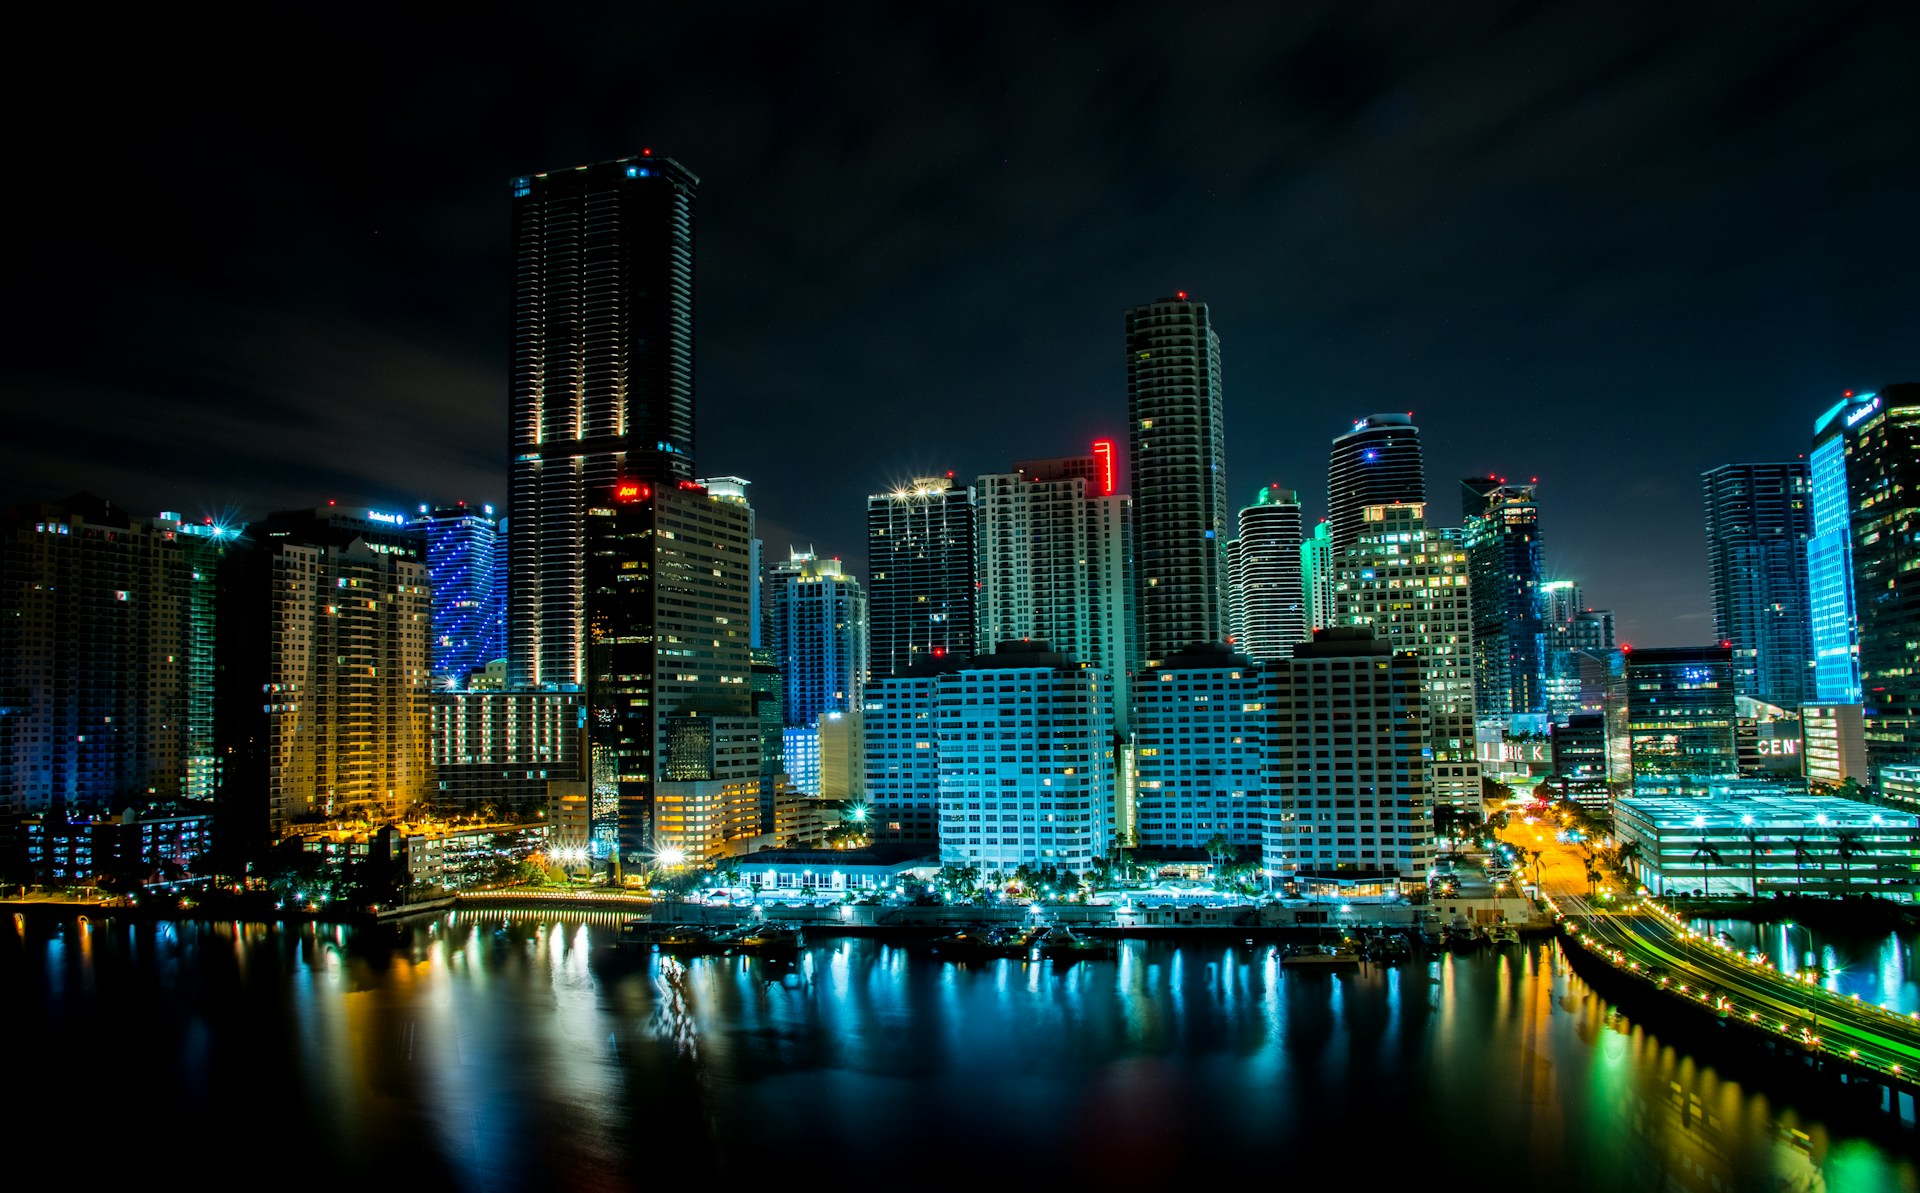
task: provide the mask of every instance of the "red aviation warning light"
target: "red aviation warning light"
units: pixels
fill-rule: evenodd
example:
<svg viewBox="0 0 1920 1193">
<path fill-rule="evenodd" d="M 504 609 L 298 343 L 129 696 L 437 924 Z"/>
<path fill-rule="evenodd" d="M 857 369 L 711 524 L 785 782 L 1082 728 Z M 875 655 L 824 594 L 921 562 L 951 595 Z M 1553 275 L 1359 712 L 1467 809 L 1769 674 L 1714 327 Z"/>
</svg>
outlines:
<svg viewBox="0 0 1920 1193">
<path fill-rule="evenodd" d="M 621 482 L 616 485 L 615 492 L 616 500 L 625 503 L 632 503 L 646 500 L 652 495 L 648 486 L 637 482 Z"/>
<path fill-rule="evenodd" d="M 1188 291 L 1181 290 L 1176 292 L 1177 299 L 1184 302 L 1188 299 Z"/>
<path fill-rule="evenodd" d="M 1096 472 L 1101 495 L 1114 495 L 1116 488 L 1116 478 L 1114 458 L 1115 446 L 1111 439 L 1096 439 L 1092 445 L 1092 453 L 1096 462 Z"/>
</svg>

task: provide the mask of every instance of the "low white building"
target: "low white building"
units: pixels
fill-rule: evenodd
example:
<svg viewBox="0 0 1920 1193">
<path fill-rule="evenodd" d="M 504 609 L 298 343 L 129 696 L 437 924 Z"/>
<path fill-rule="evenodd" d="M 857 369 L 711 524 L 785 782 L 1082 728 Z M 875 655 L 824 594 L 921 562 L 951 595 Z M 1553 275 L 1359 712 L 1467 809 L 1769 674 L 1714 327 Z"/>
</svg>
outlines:
<svg viewBox="0 0 1920 1193">
<path fill-rule="evenodd" d="M 1776 894 L 1831 896 L 1869 894 L 1902 901 L 1914 900 L 1920 853 L 1920 816 L 1859 802 L 1823 796 L 1739 794 L 1709 798 L 1637 796 L 1615 800 L 1614 826 L 1619 839 L 1631 846 L 1630 869 L 1642 885 L 1658 894 L 1766 896 Z"/>
</svg>

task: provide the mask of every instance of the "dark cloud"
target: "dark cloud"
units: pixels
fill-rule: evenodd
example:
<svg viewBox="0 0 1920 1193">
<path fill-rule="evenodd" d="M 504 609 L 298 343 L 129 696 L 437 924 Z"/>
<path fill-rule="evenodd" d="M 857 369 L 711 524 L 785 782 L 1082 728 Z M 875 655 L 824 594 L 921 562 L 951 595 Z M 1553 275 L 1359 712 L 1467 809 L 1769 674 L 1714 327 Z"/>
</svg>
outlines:
<svg viewBox="0 0 1920 1193">
<path fill-rule="evenodd" d="M 1435 510 L 1457 514 L 1456 477 L 1482 471 L 1541 476 L 1550 562 L 1618 612 L 1636 642 L 1697 640 L 1705 591 L 1696 473 L 1720 462 L 1801 453 L 1814 413 L 1840 388 L 1920 375 L 1913 198 L 1920 180 L 1913 9 L 1899 5 L 1157 5 L 1088 14 L 1067 8 L 625 6 L 604 10 L 261 10 L 240 33 L 167 11 L 145 27 L 23 29 L 26 67 L 6 83 L 16 121 L 15 228 L 0 387 L 12 430 L 0 448 L 0 500 L 93 489 L 132 506 L 264 509 L 313 502 L 503 497 L 506 179 L 654 145 L 699 172 L 699 452 L 703 470 L 750 476 L 765 521 L 785 539 L 860 560 L 865 494 L 916 472 L 982 472 L 1124 430 L 1120 311 L 1180 287 L 1211 301 L 1224 338 L 1232 492 L 1278 480 L 1322 501 L 1326 440 L 1358 414 L 1412 409 L 1425 430 Z"/>
</svg>

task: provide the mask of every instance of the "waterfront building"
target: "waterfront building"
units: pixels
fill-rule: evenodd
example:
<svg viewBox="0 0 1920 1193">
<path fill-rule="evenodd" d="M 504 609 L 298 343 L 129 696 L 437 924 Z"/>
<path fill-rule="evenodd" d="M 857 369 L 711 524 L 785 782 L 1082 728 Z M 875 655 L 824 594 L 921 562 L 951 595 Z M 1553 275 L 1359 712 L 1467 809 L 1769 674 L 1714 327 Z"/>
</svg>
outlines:
<svg viewBox="0 0 1920 1193">
<path fill-rule="evenodd" d="M 777 605 L 780 615 L 778 666 L 784 681 L 784 714 L 791 725 L 809 725 L 826 712 L 851 713 L 859 711 L 861 691 L 867 675 L 868 621 L 866 596 L 857 578 L 845 573 L 840 561 L 795 552 L 782 572 L 782 593 Z"/>
<path fill-rule="evenodd" d="M 1181 293 L 1126 311 L 1124 326 L 1130 427 L 1129 453 L 1135 520 L 1134 605 L 1138 656 L 1143 667 L 1154 667 L 1190 645 L 1224 641 L 1228 631 L 1229 579 L 1226 552 L 1225 435 L 1220 342 L 1207 305 Z"/>
<path fill-rule="evenodd" d="M 1365 528 L 1366 508 L 1397 503 L 1425 505 L 1426 497 L 1423 461 L 1418 430 L 1409 414 L 1374 414 L 1355 422 L 1351 430 L 1333 439 L 1329 462 L 1329 496 L 1328 519 L 1332 549 L 1336 556 L 1357 541 Z"/>
<path fill-rule="evenodd" d="M 1238 537 L 1229 544 L 1231 583 L 1231 630 L 1234 649 L 1257 663 L 1287 657 L 1295 644 L 1307 638 L 1308 632 L 1301 564 L 1302 536 L 1300 503 L 1297 491 L 1267 485 L 1259 490 L 1255 503 L 1239 510 Z"/>
<path fill-rule="evenodd" d="M 1010 875 L 1022 866 L 1084 875 L 1112 849 L 1115 754 L 1112 743 L 1112 692 L 1105 675 L 1040 644 L 1007 643 L 991 656 L 980 656 L 940 676 L 933 720 L 938 761 L 940 858 L 944 864 L 978 866 L 983 875 Z"/>
<path fill-rule="evenodd" d="M 938 844 L 939 769 L 934 712 L 939 676 L 930 663 L 904 676 L 876 676 L 868 686 L 863 715 L 866 740 L 864 762 L 872 841 L 878 843 L 933 846 Z M 788 739 L 790 769 L 795 741 Z"/>
<path fill-rule="evenodd" d="M 676 859 L 700 866 L 726 854 L 745 851 L 760 833 L 759 725 L 756 716 L 743 712 L 717 714 L 690 703 L 660 717 L 659 773 L 653 784 L 651 847 L 655 859 Z"/>
<path fill-rule="evenodd" d="M 1807 548 L 1811 525 L 1808 462 L 1798 460 L 1779 463 L 1729 464 L 1702 473 L 1709 566 L 1716 637 L 1732 645 L 1735 693 L 1793 709 L 1811 698 L 1812 655 L 1808 606 Z"/>
<path fill-rule="evenodd" d="M 496 569 L 505 562 L 492 505 L 473 509 L 460 502 L 455 507 L 423 508 L 413 523 L 422 532 L 432 600 L 433 618 L 431 661 L 434 687 L 446 689 L 466 688 L 470 676 L 505 655 L 505 609 L 500 602 L 506 588 Z"/>
<path fill-rule="evenodd" d="M 1808 465 L 1809 536 L 1806 543 L 1810 648 L 1814 658 L 1813 700 L 1824 704 L 1858 703 L 1861 699 L 1858 641 L 1852 555 L 1851 501 L 1847 474 L 1847 433 L 1854 424 L 1874 412 L 1877 395 L 1847 393 L 1816 420 Z"/>
<path fill-rule="evenodd" d="M 141 808 L 130 806 L 113 815 L 51 808 L 29 814 L 7 828 L 17 837 L 5 846 L 18 849 L 25 881 L 48 889 L 105 885 L 124 893 L 144 888 L 172 888 L 206 882 L 210 871 L 206 863 L 213 844 L 213 815 L 208 805 L 196 802 L 177 802 Z"/>
<path fill-rule="evenodd" d="M 443 815 L 469 816 L 547 807 L 555 783 L 577 783 L 585 779 L 583 742 L 587 709 L 582 693 L 533 690 L 513 691 L 435 691 L 429 694 L 429 757 L 434 775 L 428 801 Z"/>
<path fill-rule="evenodd" d="M 1548 712 L 1545 685 L 1548 643 L 1542 586 L 1545 582 L 1535 484 L 1510 484 L 1497 476 L 1462 480 L 1463 542 L 1468 556 L 1476 716 L 1503 728 L 1519 717 L 1541 717 Z"/>
<path fill-rule="evenodd" d="M 973 489 L 955 484 L 951 476 L 927 477 L 868 498 L 869 567 L 868 618 L 869 633 L 868 668 L 873 678 L 899 676 L 926 659 L 970 656 L 976 645 L 975 511 Z"/>
<path fill-rule="evenodd" d="M 1268 797 L 1261 765 L 1272 729 L 1272 718 L 1259 665 L 1219 644 L 1186 650 L 1142 672 L 1136 690 L 1135 735 L 1135 807 L 1120 820 L 1131 823 L 1136 845 L 1145 850 L 1196 849 L 1221 836 L 1237 850 L 1259 851 L 1265 839 Z"/>
<path fill-rule="evenodd" d="M 694 243 L 697 177 L 673 159 L 644 150 L 635 156 L 512 179 L 510 243 L 508 654 L 511 686 L 571 687 L 586 683 L 587 513 L 621 479 L 669 487 L 694 478 Z"/>
<path fill-rule="evenodd" d="M 751 536 L 748 510 L 738 502 L 714 497 L 692 480 L 667 487 L 626 480 L 601 493 L 587 511 L 588 706 L 596 849 L 616 848 L 627 865 L 645 863 L 663 847 L 706 850 L 716 824 L 725 832 L 740 832 L 732 811 L 716 813 L 705 790 L 686 797 L 705 802 L 692 812 L 656 809 L 668 746 L 665 733 L 674 717 L 704 717 L 713 721 L 708 748 L 722 741 L 726 749 L 709 764 L 703 751 L 682 754 L 704 761 L 687 765 L 711 778 L 676 781 L 736 784 L 741 732 L 753 740 L 751 775 L 758 809 L 760 729 L 750 689 Z M 657 839 L 691 843 L 659 846 Z"/>
<path fill-rule="evenodd" d="M 430 797 L 429 717 L 431 606 L 422 539 L 401 514 L 325 507 L 274 514 L 250 527 L 246 537 L 223 561 L 220 575 L 218 705 L 222 758 L 220 785 L 222 830 L 242 850 L 285 837 L 297 824 L 353 818 L 379 824 L 397 821 Z"/>
<path fill-rule="evenodd" d="M 1629 773 L 1636 787 L 1645 779 L 1710 779 L 1738 774 L 1735 726 L 1736 713 L 1732 650 L 1722 647 L 1636 649 L 1625 652 L 1619 679 Z"/>
<path fill-rule="evenodd" d="M 862 849 L 779 848 L 755 853 L 741 868 L 740 880 L 765 898 L 809 890 L 828 895 L 854 892 L 878 895 L 921 893 L 936 877 L 941 862 L 932 852 L 911 846 L 873 846 Z"/>
<path fill-rule="evenodd" d="M 1848 416 L 1845 464 L 1851 512 L 1853 580 L 1859 631 L 1859 652 L 1866 748 L 1875 783 L 1887 767 L 1920 762 L 1920 529 L 1920 393 L 1920 382 L 1887 386 Z"/>
<path fill-rule="evenodd" d="M 1920 858 L 1920 816 L 1851 800 L 1809 795 L 1727 794 L 1709 798 L 1636 796 L 1615 800 L 1613 826 L 1623 844 L 1631 845 L 1630 868 L 1637 881 L 1657 894 L 1737 895 L 1752 898 L 1774 895 L 1855 896 L 1869 894 L 1900 902 L 1913 902 L 1916 858 Z"/>
<path fill-rule="evenodd" d="M 1423 672 L 1419 656 L 1360 626 L 1319 630 L 1289 658 L 1270 666 L 1271 746 L 1265 757 L 1266 788 L 1274 795 L 1264 833 L 1263 866 L 1271 882 L 1311 898 L 1372 899 L 1424 892 L 1435 849 L 1433 790 L 1424 773 L 1427 716 L 1422 706 Z"/>
<path fill-rule="evenodd" d="M 1011 473 L 981 475 L 976 479 L 978 608 L 977 653 L 991 654 L 1002 641 L 1043 641 L 1074 660 L 1114 677 L 1117 731 L 1125 733 L 1132 663 L 1131 498 L 1116 493 L 1112 443 L 1102 440 L 1089 456 L 1019 461 Z"/>
<path fill-rule="evenodd" d="M 129 802 L 211 797 L 216 753 L 212 740 L 213 602 L 217 564 L 234 534 L 228 527 L 192 526 L 167 513 L 156 519 L 134 517 L 101 499 L 80 493 L 62 502 L 17 506 L 0 517 L 0 814 L 32 812 L 58 804 L 75 811 L 115 812 Z"/>
<path fill-rule="evenodd" d="M 1334 600 L 1340 626 L 1369 626 L 1397 652 L 1412 653 L 1420 664 L 1425 732 L 1426 765 L 1423 772 L 1433 806 L 1478 818 L 1481 805 L 1481 770 L 1478 762 L 1472 664 L 1469 565 L 1458 529 L 1429 527 L 1423 504 L 1367 506 L 1357 538 L 1338 556 Z"/>
<path fill-rule="evenodd" d="M 1850 780 L 1863 789 L 1869 784 L 1862 706 L 1856 703 L 1807 705 L 1800 709 L 1801 752 L 1805 776 L 1813 790 L 1822 791 L 1837 788 Z"/>
<path fill-rule="evenodd" d="M 1323 519 L 1314 528 L 1313 534 L 1301 542 L 1301 574 L 1307 636 L 1302 640 L 1309 640 L 1311 631 L 1332 627 L 1336 614 L 1333 597 L 1335 572 L 1330 523 Z"/>
</svg>

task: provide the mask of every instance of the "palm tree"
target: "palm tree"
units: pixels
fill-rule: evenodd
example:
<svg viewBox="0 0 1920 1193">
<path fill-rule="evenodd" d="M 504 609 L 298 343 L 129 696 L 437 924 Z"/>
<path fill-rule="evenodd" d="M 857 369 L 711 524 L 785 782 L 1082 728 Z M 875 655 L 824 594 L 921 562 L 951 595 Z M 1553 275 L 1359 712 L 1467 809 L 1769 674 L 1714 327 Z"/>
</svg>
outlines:
<svg viewBox="0 0 1920 1193">
<path fill-rule="evenodd" d="M 1711 896 L 1711 875 L 1706 873 L 1707 862 L 1716 865 L 1724 865 L 1722 856 L 1718 850 L 1703 840 L 1691 856 L 1695 862 L 1700 864 L 1703 871 L 1703 888 L 1707 894 Z"/>
<path fill-rule="evenodd" d="M 1540 887 L 1540 865 L 1543 855 L 1543 851 L 1538 849 L 1523 849 L 1522 853 L 1531 863 L 1534 875 L 1534 885 L 1537 893 Z"/>
<path fill-rule="evenodd" d="M 1843 899 L 1848 895 L 1850 884 L 1850 865 L 1853 859 L 1866 851 L 1863 841 L 1864 835 L 1860 829 L 1840 829 L 1835 832 L 1836 845 L 1835 849 L 1842 871 L 1842 884 L 1841 895 Z"/>
<path fill-rule="evenodd" d="M 1743 831 L 1749 846 L 1748 857 L 1750 873 L 1750 891 L 1753 904 L 1757 909 L 1758 895 L 1758 879 L 1757 875 L 1758 859 L 1758 828 L 1750 826 Z"/>
<path fill-rule="evenodd" d="M 1216 834 L 1206 841 L 1203 847 L 1208 855 L 1213 868 L 1217 872 L 1224 862 L 1233 858 L 1235 854 L 1234 848 L 1224 835 Z"/>
</svg>

